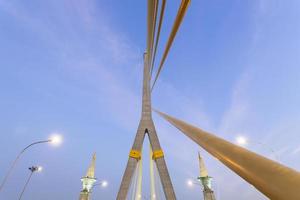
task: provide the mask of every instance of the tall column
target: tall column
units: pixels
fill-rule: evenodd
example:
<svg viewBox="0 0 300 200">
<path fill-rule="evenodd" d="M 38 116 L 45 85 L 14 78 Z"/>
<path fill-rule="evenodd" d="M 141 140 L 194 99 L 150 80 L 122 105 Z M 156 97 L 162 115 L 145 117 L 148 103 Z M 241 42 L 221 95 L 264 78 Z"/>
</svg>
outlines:
<svg viewBox="0 0 300 200">
<path fill-rule="evenodd" d="M 204 200 L 215 200 L 215 196 L 211 186 L 211 179 L 212 179 L 208 174 L 204 161 L 199 152 L 198 155 L 199 163 L 200 173 L 200 177 L 199 175 L 198 179 L 201 183 L 203 187 L 203 190 Z"/>
<path fill-rule="evenodd" d="M 90 195 L 92 191 L 93 186 L 96 181 L 95 174 L 95 169 L 96 155 L 94 152 L 91 163 L 86 174 L 87 175 L 82 178 L 81 177 L 82 185 L 82 191 L 81 189 L 79 200 L 90 200 Z"/>
</svg>

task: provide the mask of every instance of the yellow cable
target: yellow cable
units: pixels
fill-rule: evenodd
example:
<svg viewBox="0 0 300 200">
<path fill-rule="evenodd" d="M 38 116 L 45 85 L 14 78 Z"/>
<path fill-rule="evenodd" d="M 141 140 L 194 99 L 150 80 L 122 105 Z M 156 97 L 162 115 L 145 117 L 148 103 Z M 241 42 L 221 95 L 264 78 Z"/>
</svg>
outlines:
<svg viewBox="0 0 300 200">
<path fill-rule="evenodd" d="M 153 56 L 151 68 L 151 76 L 152 74 L 154 65 L 156 54 L 158 44 L 160 36 L 161 28 L 164 15 L 165 8 L 166 2 L 166 0 L 162 0 L 162 2 L 160 16 L 158 27 L 157 33 L 156 35 L 156 39 L 155 43 Z"/>
<path fill-rule="evenodd" d="M 148 0 L 148 8 L 147 25 L 147 48 L 148 58 L 147 63 L 150 68 L 150 66 L 152 58 L 152 54 L 154 35 L 154 28 L 155 20 L 154 22 L 155 16 L 155 9 L 157 2 L 157 0 Z"/>
<path fill-rule="evenodd" d="M 158 78 L 162 68 L 167 56 L 171 46 L 173 42 L 180 25 L 183 19 L 188 7 L 190 3 L 190 0 L 182 0 L 175 20 L 173 26 L 172 30 L 168 39 L 164 53 L 158 69 L 158 71 L 155 77 L 151 90 L 152 91 Z"/>
</svg>

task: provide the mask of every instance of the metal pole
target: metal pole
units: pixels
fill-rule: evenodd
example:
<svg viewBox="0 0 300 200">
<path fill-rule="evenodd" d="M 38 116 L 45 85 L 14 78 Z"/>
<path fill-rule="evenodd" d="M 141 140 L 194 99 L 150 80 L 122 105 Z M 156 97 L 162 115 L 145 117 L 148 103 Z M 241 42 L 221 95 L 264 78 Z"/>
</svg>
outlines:
<svg viewBox="0 0 300 200">
<path fill-rule="evenodd" d="M 37 144 L 50 142 L 53 140 L 42 140 L 44 141 L 40 141 L 32 143 L 24 148 L 17 156 L 15 160 L 13 162 L 11 166 L 5 176 L 0 186 L 0 191 L 1 191 L 5 184 L 7 180 L 14 168 L 17 162 L 21 156 L 26 150 L 32 146 Z"/>
<path fill-rule="evenodd" d="M 21 200 L 22 197 L 29 183 L 34 172 L 38 170 L 38 167 L 30 167 L 29 170 L 31 171 L 30 175 L 27 180 L 25 185 L 24 186 L 22 191 L 19 197 L 19 200 Z"/>
<path fill-rule="evenodd" d="M 29 178 L 27 180 L 26 184 L 25 184 L 21 193 L 19 197 L 19 200 L 21 200 L 22 197 L 25 190 L 26 189 L 29 182 L 32 176 L 33 172 L 31 172 Z"/>
</svg>

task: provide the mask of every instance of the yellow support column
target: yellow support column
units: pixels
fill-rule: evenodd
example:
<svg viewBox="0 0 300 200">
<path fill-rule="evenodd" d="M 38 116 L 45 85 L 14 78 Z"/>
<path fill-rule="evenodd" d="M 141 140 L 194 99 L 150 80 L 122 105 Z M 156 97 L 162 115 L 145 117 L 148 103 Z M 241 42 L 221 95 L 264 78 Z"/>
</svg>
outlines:
<svg viewBox="0 0 300 200">
<path fill-rule="evenodd" d="M 150 195 L 151 195 L 150 199 L 152 200 L 156 199 L 155 183 L 154 170 L 153 154 L 152 149 L 150 144 L 150 159 L 149 157 L 150 161 L 150 181 L 151 181 L 150 185 L 151 183 L 150 188 L 151 186 L 150 191 Z"/>
</svg>

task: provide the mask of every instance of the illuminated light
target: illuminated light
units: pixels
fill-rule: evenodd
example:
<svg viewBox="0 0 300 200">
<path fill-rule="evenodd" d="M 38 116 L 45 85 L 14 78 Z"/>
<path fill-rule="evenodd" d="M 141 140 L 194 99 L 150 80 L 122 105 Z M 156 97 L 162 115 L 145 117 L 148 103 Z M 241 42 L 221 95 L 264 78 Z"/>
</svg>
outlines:
<svg viewBox="0 0 300 200">
<path fill-rule="evenodd" d="M 107 181 L 103 181 L 101 184 L 102 187 L 107 187 L 108 186 L 108 182 Z"/>
<path fill-rule="evenodd" d="M 187 183 L 188 186 L 191 187 L 194 185 L 193 181 L 192 180 L 188 180 Z"/>
<path fill-rule="evenodd" d="M 62 136 L 58 134 L 53 134 L 50 138 L 51 143 L 56 146 L 61 144 L 63 139 L 62 140 Z"/>
<path fill-rule="evenodd" d="M 43 168 L 42 166 L 38 166 L 37 169 L 38 172 L 40 172 L 44 169 Z"/>
<path fill-rule="evenodd" d="M 247 143 L 247 139 L 245 137 L 241 136 L 240 136 L 236 138 L 236 143 L 242 146 L 246 145 Z"/>
</svg>

